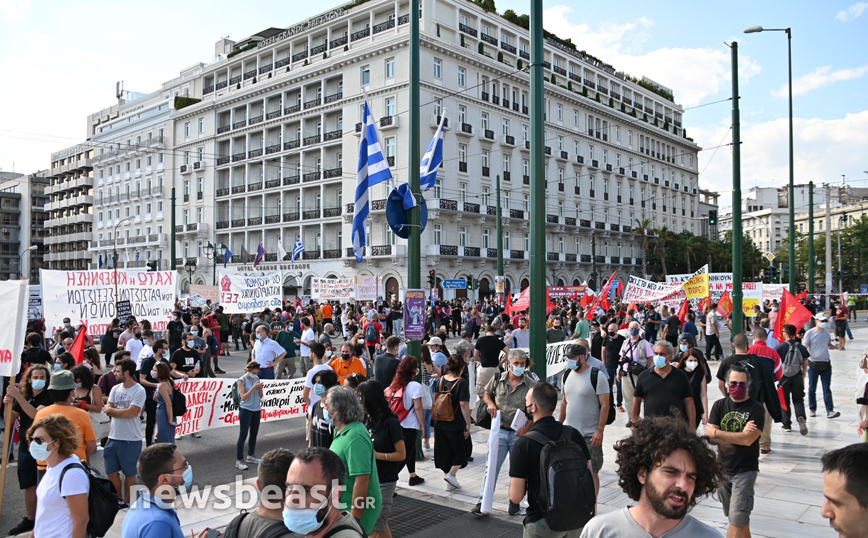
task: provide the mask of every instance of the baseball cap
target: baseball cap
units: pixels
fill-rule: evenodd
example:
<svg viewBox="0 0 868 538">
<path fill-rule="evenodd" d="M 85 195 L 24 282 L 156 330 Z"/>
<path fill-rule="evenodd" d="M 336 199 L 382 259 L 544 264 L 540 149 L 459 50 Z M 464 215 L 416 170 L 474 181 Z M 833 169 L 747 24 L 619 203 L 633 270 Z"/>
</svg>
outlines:
<svg viewBox="0 0 868 538">
<path fill-rule="evenodd" d="M 566 357 L 577 357 L 582 355 L 581 348 L 584 347 L 577 344 L 572 344 L 565 347 L 564 353 Z M 587 353 L 587 350 L 584 352 Z"/>
<path fill-rule="evenodd" d="M 681 333 L 678 338 L 678 342 L 688 342 L 691 346 L 695 346 L 695 338 L 692 334 L 688 333 Z"/>
<path fill-rule="evenodd" d="M 62 370 L 52 374 L 49 384 L 49 390 L 71 390 L 76 388 L 75 380 L 72 372 L 67 370 Z"/>
<path fill-rule="evenodd" d="M 828 318 L 826 314 L 822 312 L 818 312 L 814 317 L 816 320 L 821 321 L 827 321 Z"/>
<path fill-rule="evenodd" d="M 442 346 L 443 344 L 441 338 L 437 337 L 433 337 L 428 340 L 427 345 L 430 346 L 435 345 Z"/>
</svg>

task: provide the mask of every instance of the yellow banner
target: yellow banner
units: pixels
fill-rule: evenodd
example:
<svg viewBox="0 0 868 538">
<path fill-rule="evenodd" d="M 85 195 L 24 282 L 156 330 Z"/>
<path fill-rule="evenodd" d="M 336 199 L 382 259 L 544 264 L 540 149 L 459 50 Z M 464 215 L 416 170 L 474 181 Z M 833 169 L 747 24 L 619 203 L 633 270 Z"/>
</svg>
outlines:
<svg viewBox="0 0 868 538">
<path fill-rule="evenodd" d="M 691 278 L 683 284 L 686 293 L 687 299 L 698 299 L 706 297 L 709 295 L 709 284 L 708 265 L 705 265 Z"/>
</svg>

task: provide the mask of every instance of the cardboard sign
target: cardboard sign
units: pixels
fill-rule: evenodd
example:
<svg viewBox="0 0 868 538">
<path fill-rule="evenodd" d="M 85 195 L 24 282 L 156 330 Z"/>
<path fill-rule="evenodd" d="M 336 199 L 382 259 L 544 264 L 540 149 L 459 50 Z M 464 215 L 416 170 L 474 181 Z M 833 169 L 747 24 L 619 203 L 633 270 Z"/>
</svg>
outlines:
<svg viewBox="0 0 868 538">
<path fill-rule="evenodd" d="M 352 300 L 355 295 L 355 280 L 352 278 L 323 278 L 313 277 L 311 280 L 311 298 L 315 300 L 338 300 L 343 301 Z"/>
<path fill-rule="evenodd" d="M 280 273 L 266 273 L 254 276 L 245 276 L 237 274 L 221 274 L 220 281 L 220 302 L 224 309 L 224 313 L 229 314 L 241 313 L 241 314 L 261 312 L 268 308 L 273 309 L 282 307 L 282 281 Z"/>
<path fill-rule="evenodd" d="M 116 317 L 120 320 L 121 327 L 125 324 L 128 317 L 132 316 L 132 306 L 129 300 L 122 301 L 118 301 L 116 307 L 117 313 Z"/>
</svg>

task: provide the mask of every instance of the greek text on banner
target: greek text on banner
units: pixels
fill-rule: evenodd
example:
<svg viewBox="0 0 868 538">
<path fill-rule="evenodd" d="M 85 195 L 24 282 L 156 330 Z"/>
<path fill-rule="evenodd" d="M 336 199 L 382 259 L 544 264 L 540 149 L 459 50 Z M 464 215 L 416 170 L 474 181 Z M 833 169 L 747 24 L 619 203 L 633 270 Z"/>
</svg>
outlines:
<svg viewBox="0 0 868 538">
<path fill-rule="evenodd" d="M 254 276 L 245 276 L 238 274 L 220 274 L 220 303 L 224 308 L 226 314 L 242 313 L 240 314 L 261 312 L 268 308 L 273 309 L 282 307 L 282 282 L 280 273 L 265 273 Z"/>
</svg>

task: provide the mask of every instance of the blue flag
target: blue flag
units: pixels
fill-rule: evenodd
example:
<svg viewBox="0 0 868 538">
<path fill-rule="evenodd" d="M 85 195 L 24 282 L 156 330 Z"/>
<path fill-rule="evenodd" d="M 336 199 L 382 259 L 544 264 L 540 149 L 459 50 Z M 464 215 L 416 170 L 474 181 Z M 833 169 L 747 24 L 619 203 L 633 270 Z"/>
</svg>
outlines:
<svg viewBox="0 0 868 538">
<path fill-rule="evenodd" d="M 291 262 L 292 264 L 297 259 L 305 249 L 299 237 L 295 242 L 292 253 Z"/>
<path fill-rule="evenodd" d="M 263 260 L 266 254 L 266 251 L 263 246 L 262 243 L 259 243 L 257 250 L 256 256 L 254 262 L 254 267 L 257 267 L 259 263 Z"/>
<path fill-rule="evenodd" d="M 369 212 L 369 204 L 368 191 L 369 187 L 392 179 L 392 175 L 379 143 L 374 121 L 366 100 L 364 105 L 355 197 L 352 237 L 353 250 L 358 262 L 361 263 L 366 242 L 365 233 L 365 225 Z"/>
<path fill-rule="evenodd" d="M 100 253 L 98 260 L 98 268 L 100 268 L 100 270 L 103 266 L 103 259 L 101 254 Z"/>
<path fill-rule="evenodd" d="M 230 249 L 228 248 L 227 248 L 225 253 L 224 260 L 224 268 L 226 268 L 233 255 Z"/>
</svg>

